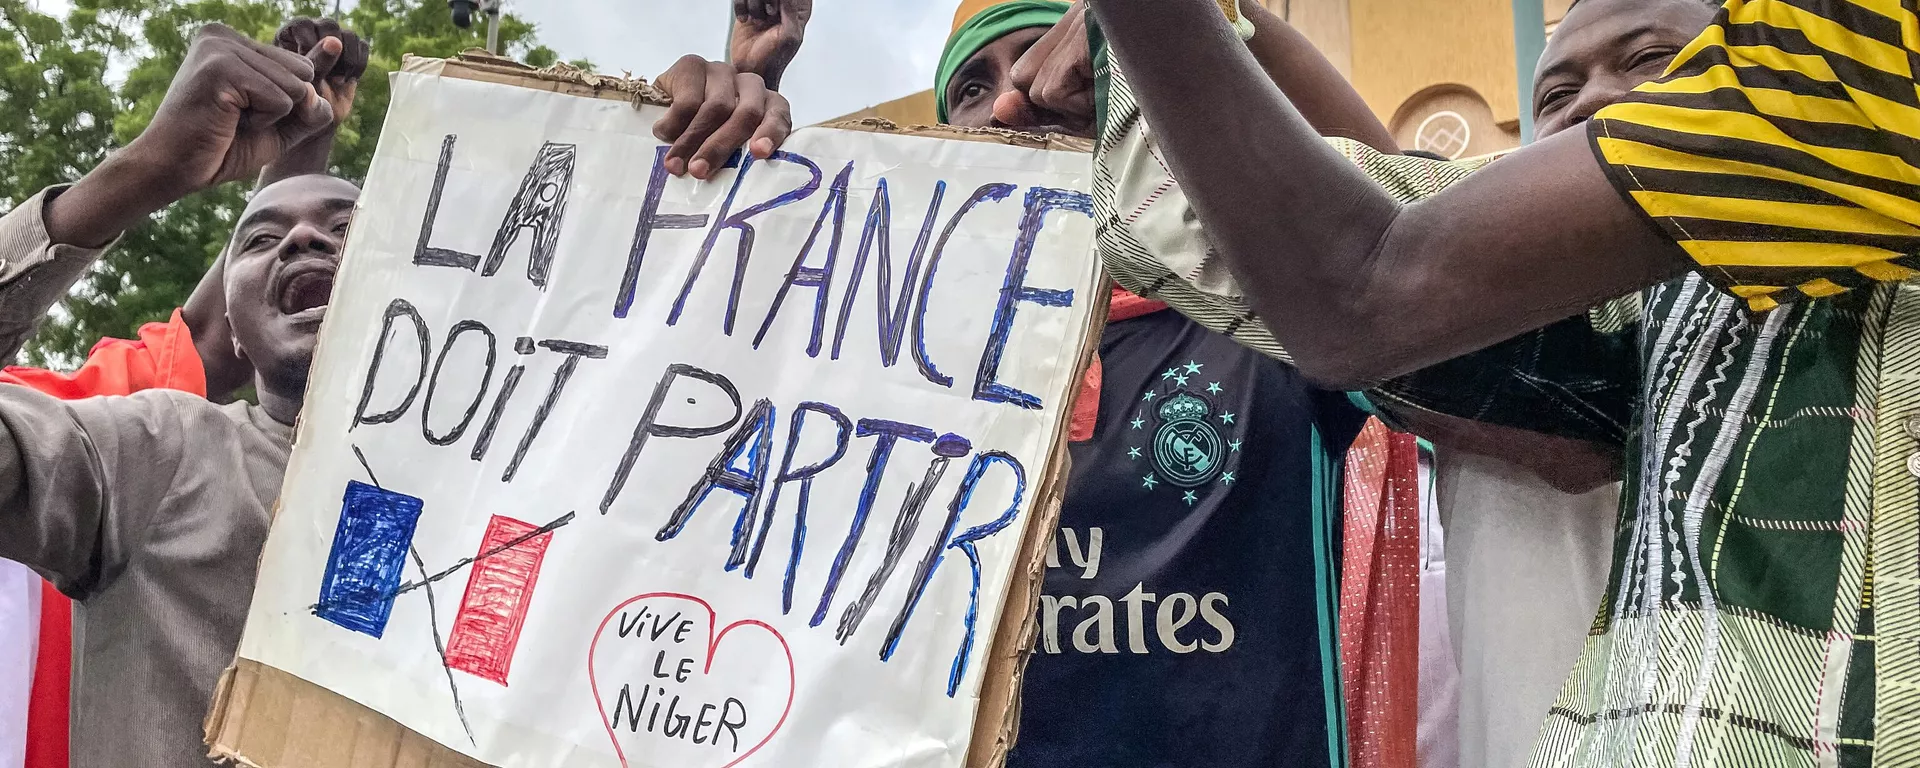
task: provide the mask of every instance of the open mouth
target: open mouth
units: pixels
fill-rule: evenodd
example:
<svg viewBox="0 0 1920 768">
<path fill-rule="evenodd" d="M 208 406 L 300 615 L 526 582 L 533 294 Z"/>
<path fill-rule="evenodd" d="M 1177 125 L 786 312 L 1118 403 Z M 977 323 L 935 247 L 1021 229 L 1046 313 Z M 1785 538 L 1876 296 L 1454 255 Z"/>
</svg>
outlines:
<svg viewBox="0 0 1920 768">
<path fill-rule="evenodd" d="M 277 297 L 278 309 L 298 323 L 317 323 L 324 317 L 334 285 L 335 266 L 324 262 L 310 262 L 292 265 L 282 272 Z"/>
</svg>

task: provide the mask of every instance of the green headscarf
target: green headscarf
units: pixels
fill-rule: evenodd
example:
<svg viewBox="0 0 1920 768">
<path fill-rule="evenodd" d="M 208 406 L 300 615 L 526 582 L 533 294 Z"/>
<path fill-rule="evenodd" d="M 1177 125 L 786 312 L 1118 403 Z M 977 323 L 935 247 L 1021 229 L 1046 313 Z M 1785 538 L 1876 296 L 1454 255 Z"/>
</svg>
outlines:
<svg viewBox="0 0 1920 768">
<path fill-rule="evenodd" d="M 962 65 L 986 46 L 1012 32 L 1035 27 L 1051 27 L 1063 19 L 1070 5 L 1056 0 L 1011 0 L 984 9 L 955 30 L 947 42 L 938 66 L 934 92 L 938 119 L 944 124 L 949 118 L 946 102 L 946 91 L 950 80 Z"/>
</svg>

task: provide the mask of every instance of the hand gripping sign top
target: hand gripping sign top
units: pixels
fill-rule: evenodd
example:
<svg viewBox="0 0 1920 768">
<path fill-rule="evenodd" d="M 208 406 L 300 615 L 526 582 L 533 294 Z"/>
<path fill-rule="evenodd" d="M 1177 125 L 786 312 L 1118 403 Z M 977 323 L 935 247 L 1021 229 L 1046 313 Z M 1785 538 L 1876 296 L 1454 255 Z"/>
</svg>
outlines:
<svg viewBox="0 0 1920 768">
<path fill-rule="evenodd" d="M 393 102 L 345 253 L 242 647 L 208 723 L 215 752 L 271 768 L 487 764 L 507 766 L 954 766 L 991 764 L 1003 753 L 1039 557 L 1026 540 L 1057 508 L 1066 419 L 1103 309 L 1102 275 L 1093 253 L 1088 156 L 994 135 L 983 141 L 826 129 L 800 130 L 772 159 L 737 158 L 711 182 L 668 176 L 650 129 L 659 108 L 626 103 L 638 91 L 585 76 L 517 73 L 488 65 L 420 61 L 394 79 Z"/>
</svg>

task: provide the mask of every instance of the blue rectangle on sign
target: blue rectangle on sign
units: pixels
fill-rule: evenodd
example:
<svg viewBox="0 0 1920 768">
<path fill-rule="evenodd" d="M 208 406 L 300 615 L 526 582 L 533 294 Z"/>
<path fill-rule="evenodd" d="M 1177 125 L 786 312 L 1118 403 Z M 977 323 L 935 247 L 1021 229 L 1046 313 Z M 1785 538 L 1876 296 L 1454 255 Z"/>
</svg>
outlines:
<svg viewBox="0 0 1920 768">
<path fill-rule="evenodd" d="M 421 499 L 350 480 L 345 491 L 342 511 L 322 582 L 314 615 L 347 629 L 381 638 L 389 618 L 396 593 L 402 583 L 406 559 L 424 503 Z"/>
</svg>

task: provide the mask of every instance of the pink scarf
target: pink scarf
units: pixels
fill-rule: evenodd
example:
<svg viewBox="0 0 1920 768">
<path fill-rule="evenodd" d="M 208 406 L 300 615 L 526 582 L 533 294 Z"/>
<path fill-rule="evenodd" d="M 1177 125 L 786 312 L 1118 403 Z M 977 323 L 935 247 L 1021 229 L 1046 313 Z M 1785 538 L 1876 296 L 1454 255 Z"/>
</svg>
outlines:
<svg viewBox="0 0 1920 768">
<path fill-rule="evenodd" d="M 1097 355 L 1086 372 L 1072 410 L 1070 433 L 1070 441 L 1080 442 L 1092 439 L 1097 421 L 1100 391 L 1102 383 L 1102 365 Z M 1127 291 L 1116 284 L 1112 286 L 1108 319 L 1109 324 L 1154 313 L 1169 308 L 1166 304 L 1139 296 Z"/>
</svg>

